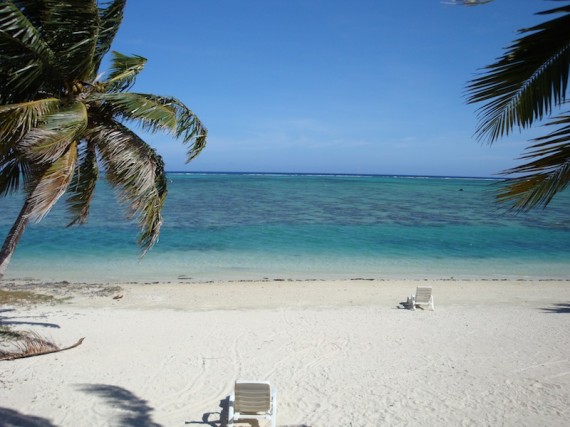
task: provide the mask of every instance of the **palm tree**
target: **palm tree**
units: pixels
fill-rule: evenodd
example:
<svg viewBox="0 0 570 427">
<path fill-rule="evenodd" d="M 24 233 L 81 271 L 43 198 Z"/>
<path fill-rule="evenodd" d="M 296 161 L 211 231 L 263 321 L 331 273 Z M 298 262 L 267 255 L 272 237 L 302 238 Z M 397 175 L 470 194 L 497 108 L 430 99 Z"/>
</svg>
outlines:
<svg viewBox="0 0 570 427">
<path fill-rule="evenodd" d="M 542 137 L 534 139 L 523 158 L 527 163 L 505 171 L 505 175 L 516 176 L 507 180 L 497 195 L 499 201 L 511 203 L 514 209 L 525 210 L 538 206 L 546 207 L 556 194 L 567 187 L 570 180 L 570 112 L 561 113 L 557 118 L 551 116 L 566 104 L 570 59 L 570 6 L 566 5 L 539 13 L 539 15 L 557 15 L 553 19 L 533 27 L 519 30 L 524 36 L 515 41 L 495 63 L 486 67 L 486 73 L 470 82 L 468 86 L 468 103 L 486 102 L 478 112 L 479 123 L 476 133 L 478 138 L 492 143 L 501 137 L 508 135 L 514 128 L 525 129 L 546 118 L 548 126 L 556 126 L 556 130 Z"/>
<path fill-rule="evenodd" d="M 11 256 L 29 221 L 40 221 L 64 193 L 68 193 L 67 201 L 72 225 L 86 222 L 100 168 L 111 186 L 118 190 L 130 218 L 137 217 L 140 228 L 139 243 L 144 254 L 157 241 L 162 220 L 161 212 L 167 192 L 164 164 L 160 156 L 126 125 L 137 122 L 145 130 L 152 132 L 164 130 L 188 144 L 187 161 L 192 159 L 205 147 L 207 131 L 192 111 L 176 98 L 128 92 L 146 62 L 146 58 L 113 52 L 111 69 L 104 80 L 97 77 L 102 58 L 108 52 L 121 22 L 126 0 L 114 0 L 103 3 L 96 0 L 1 0 L 0 5 L 0 197 L 22 189 L 26 197 L 22 208 L 0 251 L 0 278 L 4 275 Z"/>
</svg>

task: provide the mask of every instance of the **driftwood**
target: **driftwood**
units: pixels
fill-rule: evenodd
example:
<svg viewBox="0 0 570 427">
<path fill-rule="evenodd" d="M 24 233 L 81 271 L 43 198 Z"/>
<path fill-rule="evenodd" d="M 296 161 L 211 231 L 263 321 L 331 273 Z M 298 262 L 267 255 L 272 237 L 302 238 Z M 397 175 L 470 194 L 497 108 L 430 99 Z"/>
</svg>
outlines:
<svg viewBox="0 0 570 427">
<path fill-rule="evenodd" d="M 37 356 L 55 353 L 67 350 L 72 349 L 79 346 L 83 342 L 84 338 L 80 338 L 76 343 L 67 347 L 63 348 L 59 348 L 52 343 L 48 343 L 42 340 L 43 347 L 45 350 L 40 349 L 40 351 L 32 349 L 28 351 L 24 350 L 20 352 L 9 352 L 0 354 L 0 360 L 12 360 Z"/>
</svg>

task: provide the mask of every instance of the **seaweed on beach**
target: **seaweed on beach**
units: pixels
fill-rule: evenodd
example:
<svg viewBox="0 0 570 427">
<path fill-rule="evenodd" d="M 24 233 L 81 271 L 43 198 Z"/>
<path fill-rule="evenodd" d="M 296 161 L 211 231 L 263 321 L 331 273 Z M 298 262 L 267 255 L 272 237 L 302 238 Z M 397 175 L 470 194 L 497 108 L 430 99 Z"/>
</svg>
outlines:
<svg viewBox="0 0 570 427">
<path fill-rule="evenodd" d="M 29 305 L 47 303 L 54 303 L 58 301 L 55 297 L 48 295 L 36 293 L 31 291 L 23 290 L 14 290 L 0 289 L 0 305 Z"/>
</svg>

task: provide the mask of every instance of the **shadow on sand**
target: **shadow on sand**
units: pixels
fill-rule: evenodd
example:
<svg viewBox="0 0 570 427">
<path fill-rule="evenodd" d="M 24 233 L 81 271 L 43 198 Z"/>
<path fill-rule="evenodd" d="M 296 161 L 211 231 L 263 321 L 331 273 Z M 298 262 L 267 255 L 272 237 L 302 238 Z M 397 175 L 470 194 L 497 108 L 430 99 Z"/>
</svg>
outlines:
<svg viewBox="0 0 570 427">
<path fill-rule="evenodd" d="M 39 318 L 36 316 L 27 316 L 25 317 L 12 315 L 8 316 L 5 313 L 17 312 L 15 309 L 0 309 L 0 326 L 17 325 L 38 326 L 50 328 L 60 328 L 60 326 L 56 324 L 43 322 L 39 322 L 26 320 L 14 320 L 17 319 L 32 319 Z"/>
<path fill-rule="evenodd" d="M 227 426 L 228 415 L 229 401 L 229 396 L 219 402 L 220 411 L 216 411 L 208 412 L 204 413 L 200 421 L 188 421 L 184 423 L 187 425 L 201 425 L 213 427 L 223 427 Z M 218 419 L 212 419 L 210 418 L 217 418 Z"/>
<path fill-rule="evenodd" d="M 566 313 L 570 313 L 570 303 L 563 303 L 559 304 L 555 304 L 551 307 L 546 308 L 542 308 L 543 311 L 549 313 L 557 313 L 561 314 Z"/>
<path fill-rule="evenodd" d="M 11 409 L 5 408 L 0 408 L 0 427 L 12 427 L 16 426 L 21 427 L 57 427 L 53 424 L 47 419 L 29 415 L 26 415 Z"/>
<path fill-rule="evenodd" d="M 152 419 L 153 408 L 149 406 L 147 401 L 141 399 L 131 392 L 121 387 L 111 385 L 99 384 L 83 384 L 78 387 L 82 392 L 93 394 L 103 399 L 109 407 L 116 411 L 116 415 L 113 419 L 115 425 L 129 427 L 163 427 L 159 424 L 155 423 Z"/>
<path fill-rule="evenodd" d="M 207 412 L 203 414 L 201 421 L 188 421 L 184 423 L 187 425 L 200 425 L 212 427 L 227 427 L 229 403 L 229 396 L 219 402 L 220 411 Z M 251 427 L 259 427 L 259 421 L 254 419 L 250 420 L 244 419 L 239 421 L 240 426 L 247 424 Z M 298 425 L 284 425 L 281 427 L 311 427 L 306 424 L 300 424 Z M 218 419 L 209 419 L 213 417 Z"/>
</svg>

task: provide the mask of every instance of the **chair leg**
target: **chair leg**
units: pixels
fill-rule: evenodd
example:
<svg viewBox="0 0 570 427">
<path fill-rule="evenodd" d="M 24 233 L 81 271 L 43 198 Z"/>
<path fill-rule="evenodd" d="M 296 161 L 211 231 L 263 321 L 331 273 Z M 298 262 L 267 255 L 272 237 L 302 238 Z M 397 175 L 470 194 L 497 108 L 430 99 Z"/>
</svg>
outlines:
<svg viewBox="0 0 570 427">
<path fill-rule="evenodd" d="M 228 403 L 228 417 L 226 426 L 229 427 L 233 427 L 234 425 L 234 405 L 235 397 L 233 393 L 229 396 Z"/>
<path fill-rule="evenodd" d="M 271 425 L 272 427 L 276 427 L 276 419 L 277 405 L 277 401 L 276 392 L 277 391 L 273 390 L 272 397 L 272 405 L 271 411 L 272 409 L 271 420 Z"/>
</svg>

